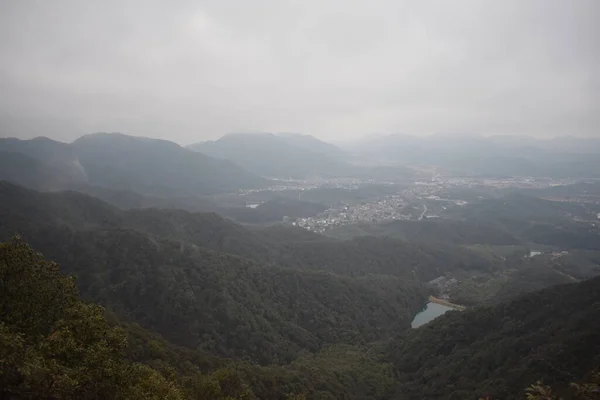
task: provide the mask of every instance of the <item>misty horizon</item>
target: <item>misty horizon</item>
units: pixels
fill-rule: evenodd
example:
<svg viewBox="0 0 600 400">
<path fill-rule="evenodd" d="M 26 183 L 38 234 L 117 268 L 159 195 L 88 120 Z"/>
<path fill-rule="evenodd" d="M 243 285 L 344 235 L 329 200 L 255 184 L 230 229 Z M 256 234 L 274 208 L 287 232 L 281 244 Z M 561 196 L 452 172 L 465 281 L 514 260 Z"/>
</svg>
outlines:
<svg viewBox="0 0 600 400">
<path fill-rule="evenodd" d="M 11 1 L 4 3 L 0 21 L 2 65 L 0 69 L 0 121 L 3 136 L 26 138 L 45 136 L 69 142 L 86 133 L 103 131 L 166 139 L 183 144 L 216 139 L 229 131 L 304 132 L 327 141 L 340 142 L 379 132 L 401 132 L 418 136 L 464 132 L 487 136 L 506 135 L 598 137 L 600 97 L 598 71 L 600 36 L 596 22 L 600 14 L 600 3 L 593 1 L 415 2 L 278 2 L 265 0 L 258 2 L 178 2 L 174 5 L 157 2 L 53 2 Z"/>
<path fill-rule="evenodd" d="M 16 136 L 12 135 L 5 135 L 4 138 L 24 140 L 47 139 L 68 144 L 82 137 L 97 135 L 121 135 L 134 138 L 142 139 L 161 140 L 171 142 L 183 147 L 206 142 L 213 142 L 228 136 L 248 135 L 281 137 L 287 135 L 311 137 L 315 138 L 327 144 L 331 144 L 335 146 L 343 149 L 348 146 L 357 145 L 366 141 L 396 137 L 401 138 L 411 138 L 422 140 L 440 139 L 442 140 L 451 138 L 467 140 L 470 139 L 511 139 L 530 140 L 538 142 L 548 142 L 564 140 L 571 138 L 583 141 L 600 141 L 600 137 L 574 135 L 568 136 L 537 137 L 532 135 L 489 135 L 473 133 L 471 134 L 448 134 L 436 133 L 424 135 L 418 135 L 406 133 L 375 133 L 360 135 L 356 137 L 345 139 L 330 139 L 308 133 L 296 132 L 277 132 L 255 131 L 239 131 L 235 132 L 228 132 L 216 137 L 196 140 L 193 138 L 185 142 L 179 142 L 167 137 L 158 136 L 154 137 L 143 135 L 132 135 L 125 132 L 99 132 L 85 133 L 75 137 L 73 140 L 63 140 L 47 135 Z M 593 149 L 589 152 L 596 152 Z"/>
</svg>

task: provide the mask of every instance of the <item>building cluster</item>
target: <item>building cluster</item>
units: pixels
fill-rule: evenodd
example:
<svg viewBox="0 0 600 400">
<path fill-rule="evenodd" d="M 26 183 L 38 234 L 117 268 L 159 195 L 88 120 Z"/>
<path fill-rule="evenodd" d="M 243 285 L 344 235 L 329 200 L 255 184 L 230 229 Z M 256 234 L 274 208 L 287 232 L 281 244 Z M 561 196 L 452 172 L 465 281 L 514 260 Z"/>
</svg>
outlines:
<svg viewBox="0 0 600 400">
<path fill-rule="evenodd" d="M 569 182 L 546 179 L 520 178 L 488 179 L 469 177 L 447 177 L 434 173 L 431 178 L 421 180 L 416 182 L 393 195 L 389 195 L 378 199 L 353 205 L 344 204 L 335 206 L 316 216 L 292 220 L 285 219 L 295 225 L 311 231 L 322 233 L 331 228 L 338 226 L 361 223 L 375 223 L 394 220 L 408 220 L 412 219 L 421 220 L 441 217 L 448 207 L 461 206 L 468 204 L 466 200 L 455 197 L 461 193 L 452 189 L 476 188 L 485 192 L 485 188 L 528 187 L 546 187 Z M 251 190 L 243 191 L 246 195 L 259 191 L 293 191 L 298 193 L 298 199 L 302 199 L 302 193 L 318 188 L 329 188 L 360 189 L 367 183 L 375 182 L 352 178 L 329 179 L 325 178 L 315 178 L 302 180 L 274 180 L 275 184 L 267 189 Z M 251 201 L 249 207 L 255 207 L 256 201 Z M 382 185 L 386 182 L 377 182 Z"/>
<path fill-rule="evenodd" d="M 407 204 L 401 195 L 393 195 L 374 201 L 351 206 L 347 205 L 337 208 L 330 209 L 314 217 L 302 218 L 298 218 L 294 223 L 294 225 L 313 231 L 322 233 L 329 228 L 348 224 L 380 222 L 388 220 L 406 220 L 411 219 L 412 215 L 406 213 L 406 208 Z"/>
</svg>

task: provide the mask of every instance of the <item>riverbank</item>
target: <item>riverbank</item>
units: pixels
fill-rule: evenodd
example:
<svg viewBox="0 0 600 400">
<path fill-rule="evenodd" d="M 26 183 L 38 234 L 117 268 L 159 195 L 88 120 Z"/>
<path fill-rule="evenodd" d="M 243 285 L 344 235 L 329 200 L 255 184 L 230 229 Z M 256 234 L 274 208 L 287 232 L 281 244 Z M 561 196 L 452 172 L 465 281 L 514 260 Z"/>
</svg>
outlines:
<svg viewBox="0 0 600 400">
<path fill-rule="evenodd" d="M 435 303 L 446 306 L 452 308 L 456 310 L 462 311 L 466 309 L 466 307 L 448 302 L 448 301 L 437 298 L 433 296 L 429 296 L 429 301 Z"/>
</svg>

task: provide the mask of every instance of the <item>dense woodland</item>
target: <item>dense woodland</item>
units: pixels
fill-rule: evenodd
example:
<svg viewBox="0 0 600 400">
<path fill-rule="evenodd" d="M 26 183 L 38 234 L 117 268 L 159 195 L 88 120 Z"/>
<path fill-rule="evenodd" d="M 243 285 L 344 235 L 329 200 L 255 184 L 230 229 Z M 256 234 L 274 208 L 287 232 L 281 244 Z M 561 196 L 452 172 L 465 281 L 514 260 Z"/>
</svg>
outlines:
<svg viewBox="0 0 600 400">
<path fill-rule="evenodd" d="M 389 345 L 339 345 L 327 347 L 313 355 L 305 353 L 286 365 L 261 367 L 249 362 L 229 360 L 212 356 L 210 352 L 175 346 L 135 324 L 121 323 L 113 313 L 79 299 L 74 280 L 58 272 L 58 265 L 47 261 L 18 238 L 0 245 L 1 308 L 0 313 L 1 394 L 10 398 L 87 398 L 226 399 L 272 399 L 309 398 L 329 399 L 340 398 L 407 399 L 434 398 L 463 399 L 486 395 L 490 398 L 507 399 L 523 398 L 523 388 L 540 379 L 552 383 L 555 395 L 575 396 L 577 391 L 569 388 L 568 382 L 596 379 L 589 374 L 599 362 L 600 318 L 599 279 L 551 288 L 490 308 L 478 308 L 462 312 L 452 312 L 421 328 L 400 333 Z M 582 399 L 596 399 L 598 385 L 592 384 L 578 386 Z M 548 387 L 530 386 L 531 399 L 549 399 Z"/>
<path fill-rule="evenodd" d="M 415 280 L 364 273 L 355 278 L 333 274 L 314 268 L 285 268 L 268 263 L 269 249 L 261 237 L 213 214 L 192 216 L 200 221 L 181 215 L 188 225 L 173 234 L 169 228 L 177 225 L 177 217 L 160 212 L 135 211 L 129 223 L 141 229 L 137 231 L 122 222 L 128 215 L 87 196 L 72 192 L 59 199 L 60 193 L 36 193 L 4 183 L 1 213 L 4 233 L 16 231 L 48 257 L 59 262 L 65 272 L 78 276 L 78 285 L 84 297 L 101 303 L 116 312 L 162 334 L 175 343 L 194 348 L 202 348 L 224 356 L 247 357 L 262 364 L 290 362 L 302 350 L 315 351 L 330 343 L 363 343 L 390 337 L 394 332 L 407 328 L 413 316 L 425 303 L 428 291 Z M 158 238 L 157 229 L 169 236 L 186 235 L 187 241 Z M 224 250 L 249 256 L 244 258 L 223 252 Z M 36 195 L 48 200 L 36 203 Z M 94 214 L 88 218 L 77 211 Z M 265 265 L 249 259 L 265 260 Z M 149 213 L 149 217 L 141 218 L 140 213 Z"/>
<path fill-rule="evenodd" d="M 396 367 L 401 380 L 398 398 L 461 399 L 480 393 L 489 393 L 498 398 L 517 399 L 522 398 L 521 388 L 529 383 L 540 380 L 565 386 L 578 377 L 583 377 L 600 364 L 600 277 L 582 283 L 562 285 L 529 294 L 523 297 L 491 307 L 476 308 L 465 312 L 450 312 L 438 318 L 435 322 L 411 331 L 395 339 L 390 346 L 390 359 Z"/>
</svg>

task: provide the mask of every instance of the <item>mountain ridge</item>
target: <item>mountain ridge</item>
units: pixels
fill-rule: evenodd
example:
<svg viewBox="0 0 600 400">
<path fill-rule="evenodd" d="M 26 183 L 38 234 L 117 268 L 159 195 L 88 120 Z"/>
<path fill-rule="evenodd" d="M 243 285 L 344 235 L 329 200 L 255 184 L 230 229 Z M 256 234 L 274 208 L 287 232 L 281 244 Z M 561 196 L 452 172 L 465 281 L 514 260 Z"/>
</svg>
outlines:
<svg viewBox="0 0 600 400">
<path fill-rule="evenodd" d="M 29 140 L 22 140 L 14 138 L 0 139 L 0 152 L 20 153 L 36 161 L 28 161 L 14 157 L 0 165 L 0 177 L 19 182 L 19 175 L 35 189 L 58 190 L 72 187 L 90 185 L 115 190 L 128 190 L 145 195 L 149 194 L 174 196 L 200 195 L 232 191 L 247 188 L 260 188 L 268 185 L 268 181 L 245 170 L 234 163 L 197 153 L 165 140 L 136 137 L 118 133 L 98 133 L 82 136 L 70 144 L 56 141 L 42 137 Z M 17 167 L 26 169 L 16 174 Z M 54 178 L 50 180 L 46 177 L 48 173 Z"/>
</svg>

